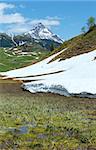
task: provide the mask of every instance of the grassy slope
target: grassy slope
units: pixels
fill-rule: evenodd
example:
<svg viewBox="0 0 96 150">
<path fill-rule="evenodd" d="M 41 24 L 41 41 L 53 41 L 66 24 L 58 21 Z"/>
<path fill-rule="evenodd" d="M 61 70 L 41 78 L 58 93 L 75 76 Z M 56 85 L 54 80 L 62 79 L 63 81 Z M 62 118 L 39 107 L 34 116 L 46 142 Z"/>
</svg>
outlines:
<svg viewBox="0 0 96 150">
<path fill-rule="evenodd" d="M 31 55 L 33 56 L 16 56 L 15 54 L 15 56 L 11 53 L 7 54 L 9 53 L 5 53 L 4 49 L 0 49 L 0 71 L 6 71 L 22 67 L 26 66 L 41 60 L 42 58 L 46 56 L 49 52 L 45 51 L 42 51 L 40 55 L 37 51 L 37 55 L 35 56 Z M 36 58 L 37 57 L 40 59 L 36 60 Z"/>
<path fill-rule="evenodd" d="M 89 31 L 85 34 L 82 34 L 69 40 L 64 42 L 57 50 L 56 48 L 54 52 L 56 53 L 56 52 L 61 50 L 67 47 L 68 47 L 68 49 L 56 58 L 60 57 L 59 58 L 61 57 L 61 59 L 71 58 L 72 56 L 76 56 L 81 54 L 89 52 L 96 49 L 96 27 L 95 27 Z"/>
<path fill-rule="evenodd" d="M 17 83 L 12 83 L 8 84 L 8 83 L 4 81 L 4 83 L 0 84 L 0 149 L 9 150 L 17 149 L 20 150 L 29 150 L 33 149 L 38 150 L 49 150 L 47 149 L 54 150 L 52 149 L 59 150 L 95 150 L 96 144 L 96 99 L 72 98 L 65 98 L 67 97 L 51 94 L 31 94 L 25 91 L 19 90 L 18 91 L 18 86 L 21 86 Z"/>
</svg>

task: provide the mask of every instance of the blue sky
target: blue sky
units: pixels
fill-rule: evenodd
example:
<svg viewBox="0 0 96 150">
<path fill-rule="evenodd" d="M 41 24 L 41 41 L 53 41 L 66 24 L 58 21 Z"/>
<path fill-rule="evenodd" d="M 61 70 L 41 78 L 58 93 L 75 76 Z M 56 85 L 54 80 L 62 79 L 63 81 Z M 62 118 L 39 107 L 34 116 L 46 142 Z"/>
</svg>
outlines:
<svg viewBox="0 0 96 150">
<path fill-rule="evenodd" d="M 15 34 L 25 32 L 31 29 L 33 25 L 39 22 L 41 22 L 44 24 L 49 28 L 55 33 L 59 35 L 62 38 L 66 40 L 79 34 L 81 30 L 81 27 L 86 25 L 86 24 L 88 17 L 92 16 L 96 17 L 96 1 L 66 1 L 60 0 L 62 1 L 56 0 L 58 1 L 52 0 L 54 1 L 48 0 L 47 1 L 41 0 L 43 1 L 37 0 L 34 1 L 30 0 L 20 0 L 12 2 L 11 0 L 7 0 L 3 1 L 0 1 L 0 31 L 3 32 L 11 33 L 11 32 Z"/>
</svg>

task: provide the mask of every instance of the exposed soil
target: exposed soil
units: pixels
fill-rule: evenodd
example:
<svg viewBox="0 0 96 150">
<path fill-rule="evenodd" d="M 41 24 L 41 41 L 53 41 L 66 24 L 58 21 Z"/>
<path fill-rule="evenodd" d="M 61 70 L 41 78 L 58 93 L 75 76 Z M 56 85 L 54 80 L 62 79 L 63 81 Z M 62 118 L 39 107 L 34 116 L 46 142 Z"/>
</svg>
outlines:
<svg viewBox="0 0 96 150">
<path fill-rule="evenodd" d="M 25 90 L 21 88 L 21 84 L 23 84 L 19 81 L 15 81 L 10 79 L 4 80 L 0 79 L 0 94 L 4 94 L 3 93 L 16 96 L 21 96 L 19 95 L 24 96 L 29 96 L 27 97 L 37 96 L 41 96 L 42 98 L 43 95 L 51 97 L 51 96 L 58 97 L 63 97 L 61 95 L 50 93 L 39 93 L 33 94 L 28 91 Z"/>
<path fill-rule="evenodd" d="M 12 93 L 20 95 L 18 94 L 24 94 L 24 92 L 21 87 L 21 83 L 17 81 L 9 80 L 0 80 L 0 93 L 10 93 L 11 94 Z"/>
</svg>

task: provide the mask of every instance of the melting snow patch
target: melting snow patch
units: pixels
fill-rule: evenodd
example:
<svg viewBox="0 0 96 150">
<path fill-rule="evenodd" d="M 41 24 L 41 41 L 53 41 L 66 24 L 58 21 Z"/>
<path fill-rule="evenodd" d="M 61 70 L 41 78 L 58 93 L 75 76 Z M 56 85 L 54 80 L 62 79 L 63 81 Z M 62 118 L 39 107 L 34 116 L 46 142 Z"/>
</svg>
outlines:
<svg viewBox="0 0 96 150">
<path fill-rule="evenodd" d="M 96 61 L 93 61 L 93 60 L 96 55 L 96 50 L 95 50 L 91 52 L 87 53 L 77 56 L 72 57 L 72 58 L 60 61 L 59 60 L 60 58 L 52 62 L 49 62 L 58 55 L 68 49 L 65 49 L 63 50 L 36 64 L 30 66 L 15 70 L 3 73 L 0 75 L 6 75 L 8 79 L 8 77 L 14 77 L 18 79 L 24 80 L 25 82 L 22 87 L 27 90 L 28 90 L 33 93 L 40 92 L 46 92 L 57 93 L 61 95 L 69 96 L 73 95 L 74 96 L 78 95 L 82 97 L 96 97 Z M 30 83 L 26 83 L 26 81 L 28 82 Z"/>
<path fill-rule="evenodd" d="M 56 93 L 62 95 L 67 96 L 67 97 L 71 95 L 72 94 L 67 93 L 69 92 L 62 86 L 60 85 L 53 85 L 49 86 L 45 84 L 39 83 L 41 84 L 34 84 L 30 83 L 32 84 L 28 83 L 30 84 L 23 84 L 22 87 L 23 88 L 31 92 L 31 93 L 42 92 L 48 93 L 48 92 L 52 93 Z"/>
</svg>

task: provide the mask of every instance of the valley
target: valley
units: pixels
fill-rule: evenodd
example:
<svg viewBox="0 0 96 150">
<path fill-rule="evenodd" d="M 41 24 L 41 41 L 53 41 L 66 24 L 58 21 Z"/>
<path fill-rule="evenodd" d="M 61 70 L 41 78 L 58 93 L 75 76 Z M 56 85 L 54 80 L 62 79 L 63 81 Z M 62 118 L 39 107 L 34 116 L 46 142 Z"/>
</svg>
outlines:
<svg viewBox="0 0 96 150">
<path fill-rule="evenodd" d="M 9 71 L 7 70 L 12 70 L 26 66 L 33 64 L 41 60 L 47 56 L 47 54 L 48 56 L 50 52 L 48 51 L 44 51 L 40 50 L 39 52 L 39 50 L 34 52 L 35 51 L 31 52 L 26 53 L 26 54 L 21 51 L 19 55 L 17 52 L 14 56 L 14 52 L 13 50 L 11 51 L 8 50 L 8 47 L 6 51 L 4 48 L 0 48 L 0 72 Z M 16 49 L 16 53 L 18 50 L 19 49 Z"/>
</svg>

